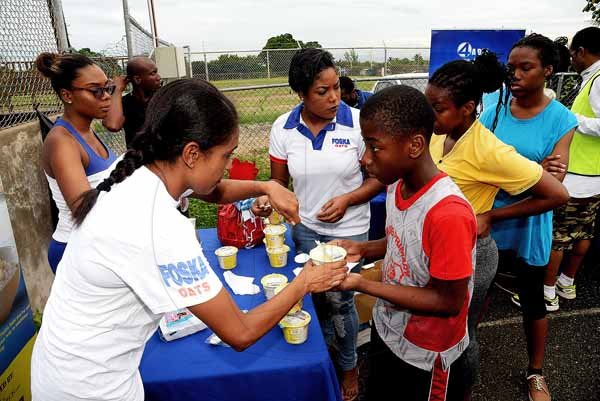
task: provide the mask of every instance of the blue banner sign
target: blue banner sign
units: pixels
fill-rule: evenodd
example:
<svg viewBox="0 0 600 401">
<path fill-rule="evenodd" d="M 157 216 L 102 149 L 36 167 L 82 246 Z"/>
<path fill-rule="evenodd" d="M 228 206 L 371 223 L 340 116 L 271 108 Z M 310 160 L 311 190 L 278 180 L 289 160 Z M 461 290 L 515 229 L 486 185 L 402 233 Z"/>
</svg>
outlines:
<svg viewBox="0 0 600 401">
<path fill-rule="evenodd" d="M 472 60 L 485 49 L 487 49 L 497 54 L 500 61 L 505 63 L 512 46 L 525 35 L 525 30 L 432 30 L 431 37 L 430 57 L 429 72 L 430 76 L 436 70 L 444 64 L 450 61 L 459 59 Z"/>
</svg>

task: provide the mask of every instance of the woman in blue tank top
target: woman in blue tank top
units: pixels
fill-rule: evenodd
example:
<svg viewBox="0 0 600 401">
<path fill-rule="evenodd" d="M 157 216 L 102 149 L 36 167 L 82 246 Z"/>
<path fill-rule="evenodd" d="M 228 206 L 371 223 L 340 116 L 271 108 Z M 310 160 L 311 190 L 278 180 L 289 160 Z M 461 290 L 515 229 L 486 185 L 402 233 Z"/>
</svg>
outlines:
<svg viewBox="0 0 600 401">
<path fill-rule="evenodd" d="M 54 273 L 61 259 L 73 226 L 71 212 L 77 208 L 81 195 L 101 182 L 111 172 L 111 166 L 116 159 L 114 154 L 91 129 L 92 120 L 104 118 L 110 108 L 111 96 L 115 87 L 98 65 L 88 58 L 77 54 L 65 54 L 41 53 L 36 60 L 36 67 L 46 77 L 50 79 L 51 84 L 64 106 L 64 114 L 56 123 L 44 141 L 41 162 L 54 200 L 59 211 L 59 220 L 48 249 L 48 261 Z"/>
</svg>

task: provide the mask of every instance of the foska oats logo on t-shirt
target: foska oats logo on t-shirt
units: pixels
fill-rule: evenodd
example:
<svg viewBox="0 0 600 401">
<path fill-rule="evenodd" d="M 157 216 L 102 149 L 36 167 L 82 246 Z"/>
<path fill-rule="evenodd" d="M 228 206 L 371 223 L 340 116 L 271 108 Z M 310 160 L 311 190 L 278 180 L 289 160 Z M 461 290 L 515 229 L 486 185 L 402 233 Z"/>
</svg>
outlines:
<svg viewBox="0 0 600 401">
<path fill-rule="evenodd" d="M 182 297 L 192 296 L 211 291 L 209 282 L 203 281 L 209 273 L 206 265 L 202 258 L 199 256 L 189 260 L 170 263 L 158 266 L 165 286 L 170 287 L 180 287 L 178 291 Z"/>
<path fill-rule="evenodd" d="M 334 147 L 339 148 L 346 148 L 351 145 L 350 139 L 346 138 L 332 138 L 332 143 Z"/>
</svg>

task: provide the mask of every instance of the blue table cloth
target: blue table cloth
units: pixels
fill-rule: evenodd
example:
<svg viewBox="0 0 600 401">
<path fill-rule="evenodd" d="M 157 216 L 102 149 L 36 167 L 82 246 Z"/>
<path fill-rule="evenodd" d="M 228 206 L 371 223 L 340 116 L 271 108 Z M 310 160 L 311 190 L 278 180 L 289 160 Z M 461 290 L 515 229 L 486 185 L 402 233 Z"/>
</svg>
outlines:
<svg viewBox="0 0 600 401">
<path fill-rule="evenodd" d="M 303 345 L 291 345 L 286 343 L 281 329 L 276 326 L 254 345 L 239 353 L 228 347 L 208 345 L 205 341 L 212 331 L 208 329 L 187 337 L 167 343 L 160 340 L 157 332 L 147 343 L 140 367 L 146 395 L 146 401 L 176 401 L 180 400 L 225 401 L 260 401 L 303 400 L 307 401 L 326 400 L 341 400 L 338 381 L 322 335 L 310 296 L 305 296 L 303 309 L 311 314 L 308 339 Z M 237 296 L 226 284 L 213 251 L 222 245 L 217 238 L 215 229 L 198 230 L 198 232 L 205 254 L 214 270 L 241 309 L 250 309 L 266 301 L 260 282 L 261 277 L 272 272 L 286 275 L 290 281 L 294 278 L 293 269 L 298 266 L 293 260 L 295 253 L 289 229 L 285 241 L 291 247 L 286 268 L 276 269 L 271 267 L 264 246 L 239 251 L 237 265 L 233 272 L 238 275 L 255 277 L 255 283 L 262 289 L 260 294 Z"/>
</svg>

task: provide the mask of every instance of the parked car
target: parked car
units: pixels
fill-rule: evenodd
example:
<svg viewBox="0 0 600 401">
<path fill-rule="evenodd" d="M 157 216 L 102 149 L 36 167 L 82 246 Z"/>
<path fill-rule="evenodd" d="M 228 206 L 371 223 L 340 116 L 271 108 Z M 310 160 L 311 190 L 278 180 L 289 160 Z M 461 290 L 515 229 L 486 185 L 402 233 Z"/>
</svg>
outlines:
<svg viewBox="0 0 600 401">
<path fill-rule="evenodd" d="M 426 86 L 429 78 L 428 73 L 406 73 L 402 74 L 398 74 L 385 76 L 375 83 L 371 92 L 375 93 L 383 89 L 391 86 L 403 84 L 417 89 L 424 92 Z"/>
</svg>

